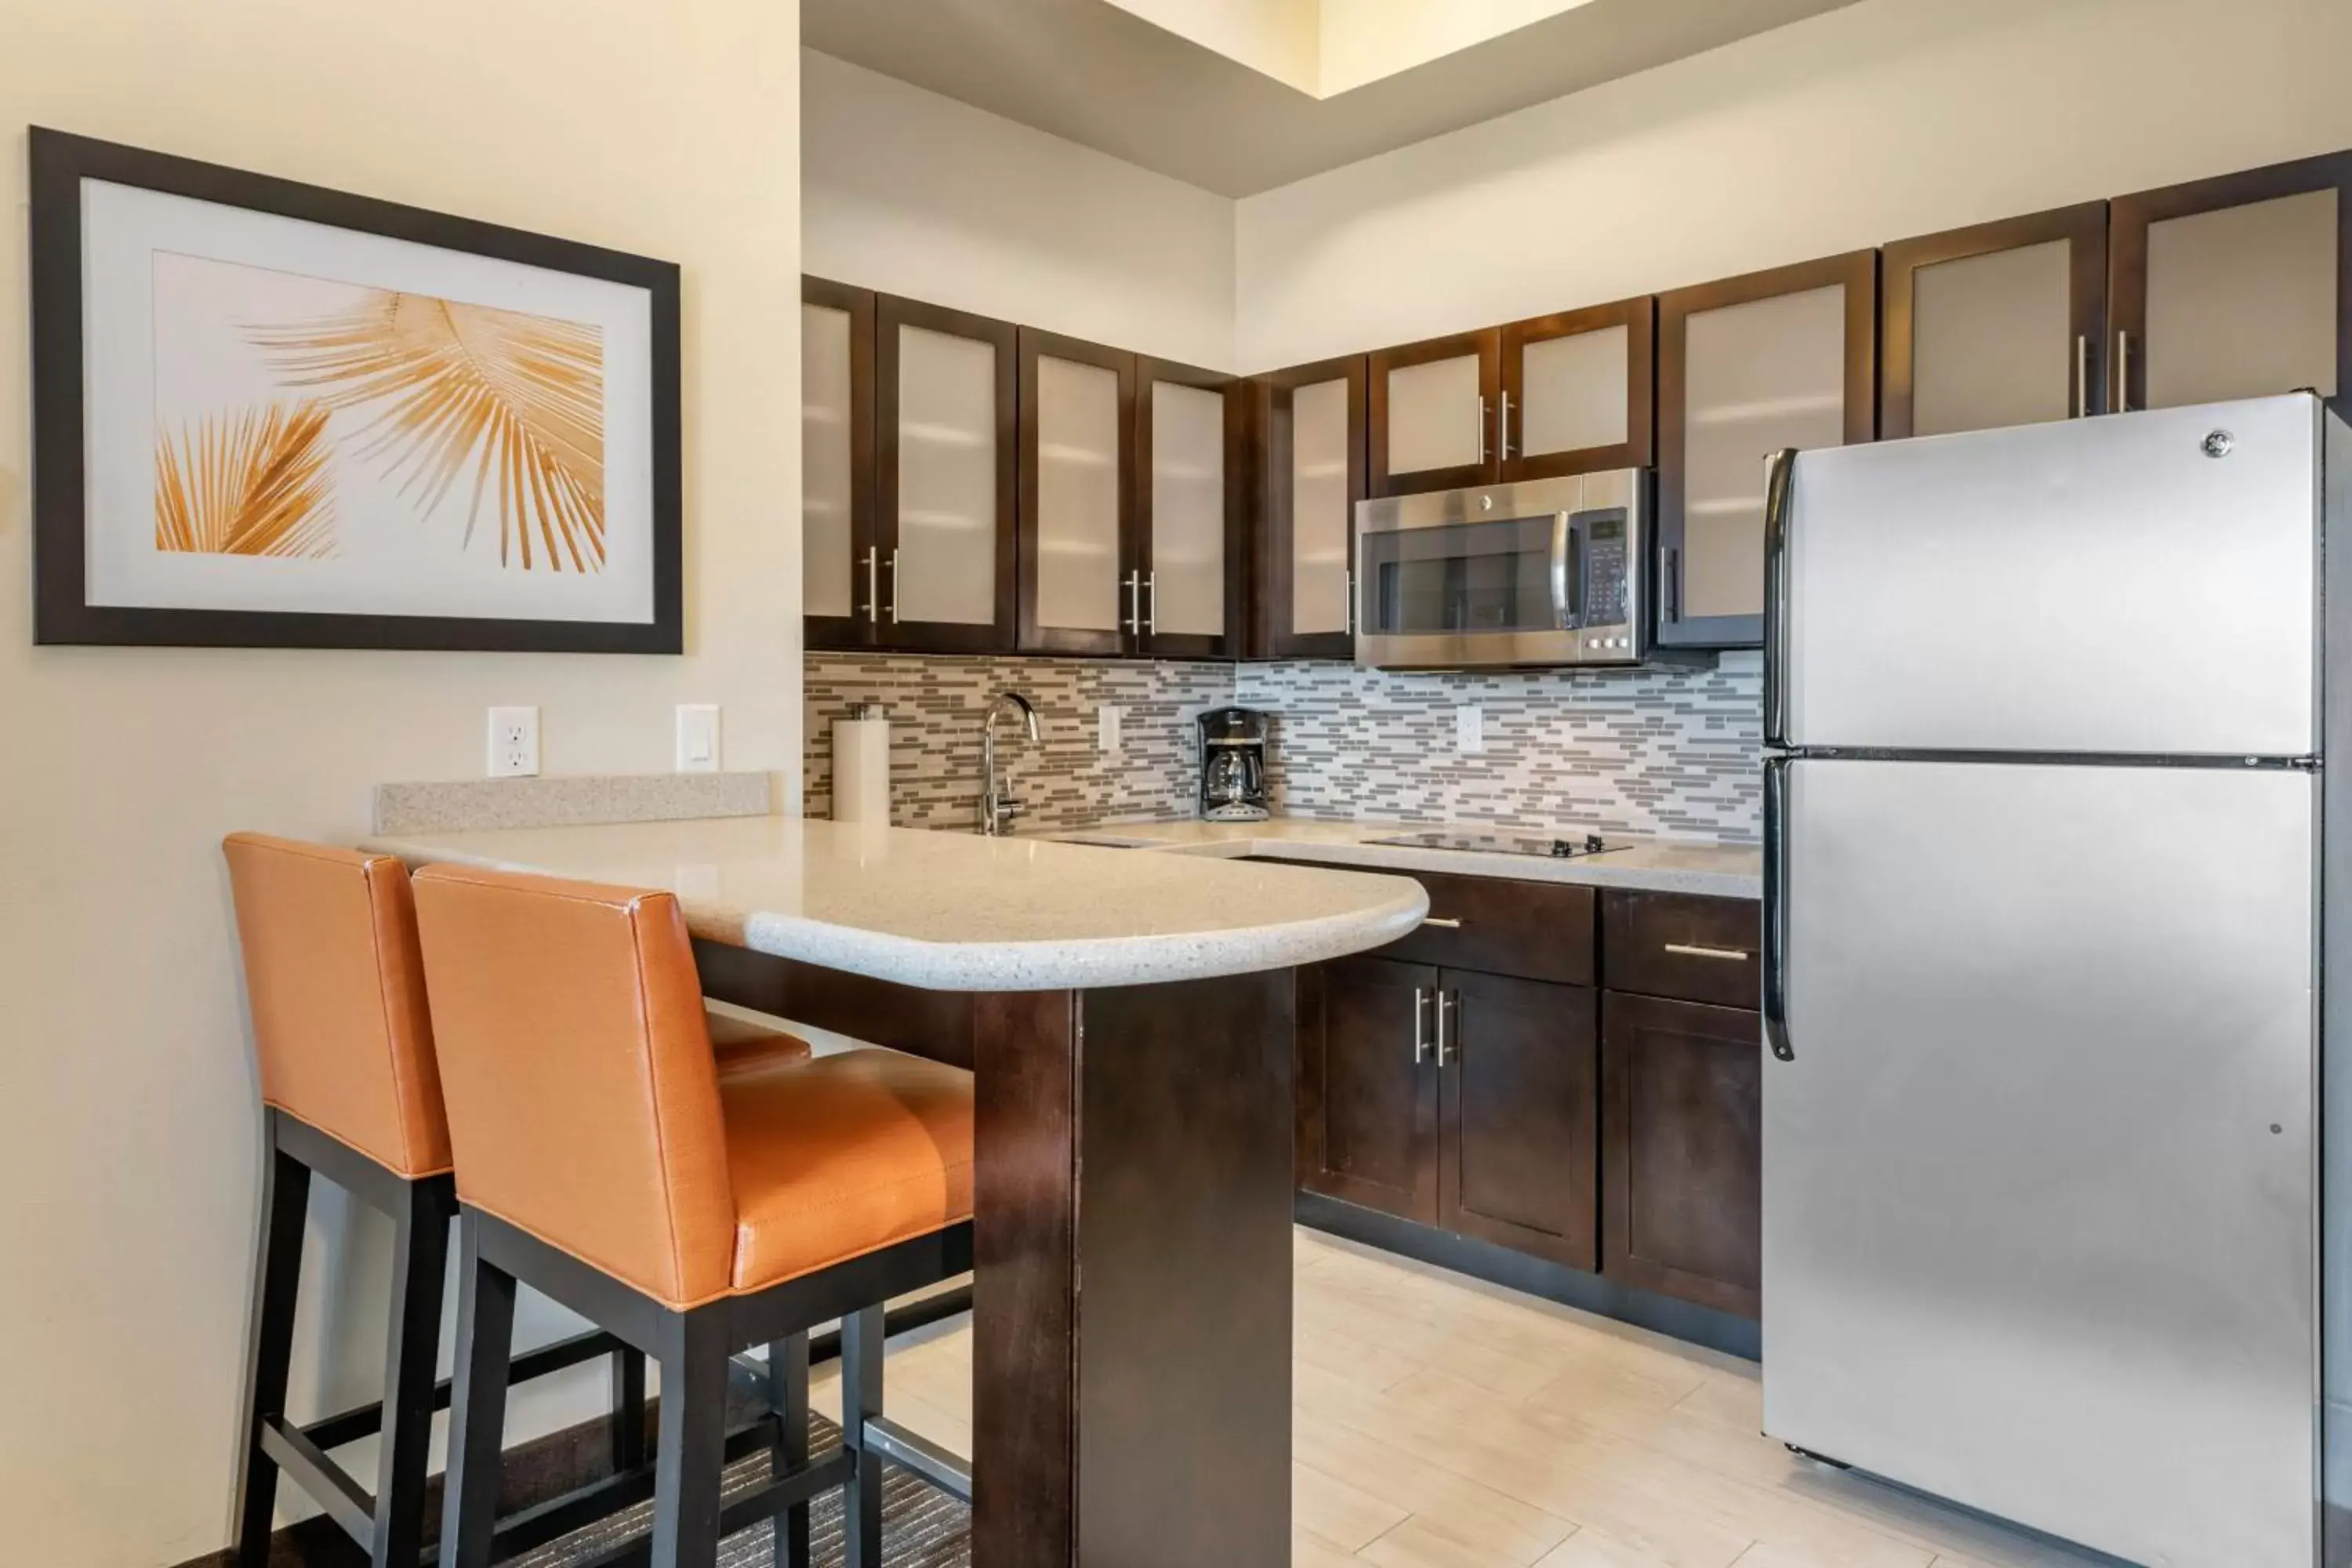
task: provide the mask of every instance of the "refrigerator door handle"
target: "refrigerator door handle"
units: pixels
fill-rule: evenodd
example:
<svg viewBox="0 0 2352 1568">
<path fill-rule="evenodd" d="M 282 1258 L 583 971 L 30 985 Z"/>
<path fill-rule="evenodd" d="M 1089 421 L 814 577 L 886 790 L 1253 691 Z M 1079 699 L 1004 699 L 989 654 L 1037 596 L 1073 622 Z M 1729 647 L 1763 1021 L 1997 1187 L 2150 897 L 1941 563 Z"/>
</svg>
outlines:
<svg viewBox="0 0 2352 1568">
<path fill-rule="evenodd" d="M 1768 757 L 1765 766 L 1763 819 L 1762 955 L 1762 1014 L 1766 1041 L 1774 1058 L 1784 1062 L 1793 1059 L 1786 1019 L 1787 903 L 1789 891 L 1786 841 L 1787 828 L 1786 790 L 1790 758 Z"/>
<path fill-rule="evenodd" d="M 1765 566 L 1763 704 L 1763 743 L 1769 748 L 1787 745 L 1786 700 L 1788 637 L 1790 620 L 1787 553 L 1788 514 L 1796 450 L 1783 448 L 1767 459 L 1764 530 Z"/>
</svg>

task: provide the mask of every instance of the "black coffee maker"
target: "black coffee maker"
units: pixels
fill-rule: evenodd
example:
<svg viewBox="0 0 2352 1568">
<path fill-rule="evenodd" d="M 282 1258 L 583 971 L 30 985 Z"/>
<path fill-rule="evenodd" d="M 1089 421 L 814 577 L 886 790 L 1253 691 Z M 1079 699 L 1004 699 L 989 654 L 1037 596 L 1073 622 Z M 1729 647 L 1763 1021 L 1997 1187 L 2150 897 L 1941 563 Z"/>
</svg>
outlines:
<svg viewBox="0 0 2352 1568">
<path fill-rule="evenodd" d="M 1256 710 L 1235 707 L 1205 711 L 1198 717 L 1201 766 L 1198 812 L 1202 820 L 1216 822 L 1255 822 L 1268 819 L 1265 766 L 1268 715 Z"/>
</svg>

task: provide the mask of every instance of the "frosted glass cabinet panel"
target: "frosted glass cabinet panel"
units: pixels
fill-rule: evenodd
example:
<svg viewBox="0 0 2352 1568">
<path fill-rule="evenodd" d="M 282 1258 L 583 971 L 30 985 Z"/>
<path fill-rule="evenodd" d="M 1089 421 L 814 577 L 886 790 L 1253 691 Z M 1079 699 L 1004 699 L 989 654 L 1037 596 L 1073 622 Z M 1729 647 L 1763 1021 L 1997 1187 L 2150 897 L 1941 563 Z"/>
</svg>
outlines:
<svg viewBox="0 0 2352 1568">
<path fill-rule="evenodd" d="M 1132 354 L 1025 328 L 1021 331 L 1021 438 L 1020 647 L 1027 651 L 1123 653 L 1139 627 L 1139 588 L 1127 581 L 1134 373 Z"/>
<path fill-rule="evenodd" d="M 1367 361 L 1349 357 L 1270 374 L 1261 378 L 1259 419 L 1265 434 L 1264 526 L 1259 588 L 1262 621 L 1256 652 L 1269 658 L 1351 658 L 1353 505 L 1366 496 Z"/>
<path fill-rule="evenodd" d="M 804 643 L 813 647 L 861 647 L 873 642 L 876 622 L 872 585 L 879 578 L 873 515 L 874 440 L 874 294 L 812 277 L 803 282 L 803 507 Z"/>
<path fill-rule="evenodd" d="M 1142 574 L 1141 651 L 1161 657 L 1237 657 L 1239 653 L 1244 444 L 1239 437 L 1240 398 L 1233 377 L 1146 358 L 1139 362 L 1137 417 L 1139 480 L 1135 561 Z"/>
<path fill-rule="evenodd" d="M 992 651 L 1011 647 L 1016 458 L 1012 421 L 1016 404 L 1013 329 L 1003 323 L 886 297 L 881 302 L 881 641 L 889 646 L 958 651 Z"/>
<path fill-rule="evenodd" d="M 1870 438 L 1874 423 L 1875 252 L 1862 253 L 1679 291 L 1660 299 L 1660 504 L 1661 570 L 1660 641 L 1694 647 L 1753 646 L 1762 637 L 1765 461 L 1778 449 L 1819 447 Z"/>
<path fill-rule="evenodd" d="M 2352 154 L 2335 154 L 2118 198 L 2111 204 L 2115 286 L 2108 353 L 2127 389 L 2126 408 L 2166 407 L 2312 388 L 2332 398 L 2348 390 L 2344 297 L 2352 268 L 2339 240 L 2352 193 Z"/>
<path fill-rule="evenodd" d="M 1650 466 L 1654 459 L 1653 433 L 1655 301 L 1644 297 L 1516 322 L 1502 329 L 1496 477 L 1507 482 Z"/>
<path fill-rule="evenodd" d="M 2101 346 L 2105 305 L 2106 203 L 2098 202 L 1892 244 L 1884 249 L 1882 438 L 1942 434 L 2050 421 L 2105 412 L 2104 354 Z"/>
<path fill-rule="evenodd" d="M 1493 329 L 1381 351 L 1370 356 L 1370 483 L 1375 495 L 1402 494 L 1489 482 L 1494 477 L 1493 416 L 1499 398 L 1500 333 Z"/>
</svg>

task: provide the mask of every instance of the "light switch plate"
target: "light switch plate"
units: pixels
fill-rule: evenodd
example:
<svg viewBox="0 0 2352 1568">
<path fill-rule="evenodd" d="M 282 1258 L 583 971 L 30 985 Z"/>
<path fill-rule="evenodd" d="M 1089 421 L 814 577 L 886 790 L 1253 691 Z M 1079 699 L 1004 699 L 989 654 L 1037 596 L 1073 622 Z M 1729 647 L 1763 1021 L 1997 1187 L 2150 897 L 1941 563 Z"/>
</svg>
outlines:
<svg viewBox="0 0 2352 1568">
<path fill-rule="evenodd" d="M 541 772 L 539 710 L 534 706 L 494 707 L 488 710 L 487 773 L 492 778 L 536 776 Z"/>
<path fill-rule="evenodd" d="M 1483 710 L 1476 706 L 1457 706 L 1454 710 L 1457 753 L 1475 754 L 1484 752 Z"/>
<path fill-rule="evenodd" d="M 1105 754 L 1117 753 L 1122 749 L 1123 740 L 1122 709 L 1115 704 L 1101 704 L 1097 708 L 1098 752 Z"/>
<path fill-rule="evenodd" d="M 714 704 L 678 704 L 676 712 L 676 770 L 681 773 L 717 772 L 719 768 L 719 707 Z"/>
</svg>

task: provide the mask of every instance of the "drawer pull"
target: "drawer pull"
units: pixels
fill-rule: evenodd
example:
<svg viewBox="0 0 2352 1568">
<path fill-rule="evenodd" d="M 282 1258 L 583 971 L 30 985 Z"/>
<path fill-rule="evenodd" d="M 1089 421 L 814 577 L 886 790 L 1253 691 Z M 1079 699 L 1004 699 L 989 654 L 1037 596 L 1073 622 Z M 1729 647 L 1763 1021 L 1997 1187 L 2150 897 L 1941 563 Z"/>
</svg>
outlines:
<svg viewBox="0 0 2352 1568">
<path fill-rule="evenodd" d="M 1424 917 L 1423 925 L 1450 929 L 1461 929 L 1464 923 L 1460 918 L 1446 918 L 1433 916 Z"/>
<path fill-rule="evenodd" d="M 1752 956 L 1747 951 L 1670 942 L 1663 945 L 1665 952 L 1681 956 L 1736 962 L 1745 962 Z"/>
</svg>

